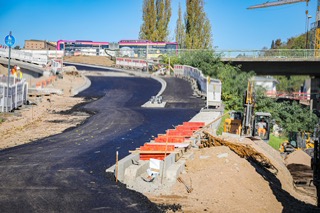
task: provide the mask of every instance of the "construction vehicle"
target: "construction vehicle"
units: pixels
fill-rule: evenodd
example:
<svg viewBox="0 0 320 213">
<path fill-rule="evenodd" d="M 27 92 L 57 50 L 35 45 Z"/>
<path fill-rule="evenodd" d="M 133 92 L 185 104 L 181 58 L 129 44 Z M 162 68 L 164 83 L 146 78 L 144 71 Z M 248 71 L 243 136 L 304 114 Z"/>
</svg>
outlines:
<svg viewBox="0 0 320 213">
<path fill-rule="evenodd" d="M 311 161 L 311 165 L 313 172 L 313 183 L 316 188 L 317 196 L 317 206 L 319 209 L 320 205 L 320 198 L 319 200 L 320 192 L 320 148 L 319 144 L 320 138 L 319 132 L 320 130 L 318 125 L 315 129 L 314 134 L 314 151 L 313 156 Z"/>
<path fill-rule="evenodd" d="M 226 119 L 225 118 L 224 128 L 224 132 L 240 135 L 242 130 L 242 125 L 243 113 L 238 111 L 232 111 L 228 114 L 230 114 L 230 117 Z"/>
<path fill-rule="evenodd" d="M 314 141 L 312 138 L 312 134 L 309 132 L 289 132 L 288 139 L 288 141 L 283 142 L 280 146 L 279 151 L 282 153 L 288 154 L 293 152 L 296 150 L 302 150 L 310 154 L 310 152 L 314 147 Z"/>
<path fill-rule="evenodd" d="M 258 136 L 266 142 L 268 142 L 270 133 L 271 113 L 259 112 L 254 113 L 255 98 L 254 87 L 254 82 L 249 79 L 247 89 L 244 95 L 244 113 L 237 111 L 230 111 L 230 118 L 226 119 L 224 125 L 224 132 L 243 136 L 252 137 Z"/>
</svg>

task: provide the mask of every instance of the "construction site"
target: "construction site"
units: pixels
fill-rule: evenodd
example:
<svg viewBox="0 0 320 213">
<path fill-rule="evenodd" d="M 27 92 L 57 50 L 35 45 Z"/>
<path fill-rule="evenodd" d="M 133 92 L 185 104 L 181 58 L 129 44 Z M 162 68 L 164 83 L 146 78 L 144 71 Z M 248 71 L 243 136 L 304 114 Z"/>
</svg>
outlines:
<svg viewBox="0 0 320 213">
<path fill-rule="evenodd" d="M 276 150 L 268 144 L 269 136 L 272 132 L 271 126 L 270 113 L 254 111 L 254 85 L 249 81 L 245 99 L 245 112 L 226 112 L 231 116 L 223 122 L 224 130 L 221 136 L 216 134 L 218 128 L 224 115 L 222 108 L 207 110 L 203 109 L 191 119 L 165 131 L 165 133 L 160 133 L 147 143 L 140 147 L 130 151 L 131 154 L 120 160 L 116 156 L 116 164 L 105 171 L 112 174 L 110 178 L 118 183 L 123 183 L 128 188 L 142 193 L 167 212 L 315 212 L 319 212 L 317 205 L 317 169 L 311 168 L 312 160 L 311 156 L 317 156 L 319 152 L 315 149 L 315 155 L 307 153 L 307 145 L 312 147 L 312 152 L 317 141 L 306 141 L 289 138 L 291 143 L 297 141 L 304 144 L 295 147 L 291 144 L 282 143 L 283 150 Z M 259 123 L 263 118 L 266 125 L 264 135 L 260 135 Z M 314 158 L 314 165 L 318 165 L 318 158 Z"/>
</svg>

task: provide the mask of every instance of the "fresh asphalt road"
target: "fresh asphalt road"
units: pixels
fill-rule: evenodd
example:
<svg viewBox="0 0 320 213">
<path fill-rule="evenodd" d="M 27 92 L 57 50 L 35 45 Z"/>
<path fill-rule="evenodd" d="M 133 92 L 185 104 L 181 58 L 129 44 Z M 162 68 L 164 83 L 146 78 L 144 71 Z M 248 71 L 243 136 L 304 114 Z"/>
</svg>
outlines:
<svg viewBox="0 0 320 213">
<path fill-rule="evenodd" d="M 188 120 L 195 115 L 203 104 L 202 100 L 195 101 L 191 96 L 192 92 L 189 83 L 180 79 L 170 79 L 165 93 L 174 99 L 172 92 L 183 91 L 175 102 L 183 102 L 184 104 L 178 104 L 179 108 L 174 107 L 174 103 L 170 108 L 159 109 L 141 108 L 140 106 L 160 90 L 161 84 L 150 78 L 126 77 L 89 77 L 92 83 L 88 89 L 82 92 L 78 96 L 96 100 L 61 113 L 79 113 L 83 111 L 92 113 L 91 117 L 86 120 L 83 124 L 59 134 L 55 135 L 24 145 L 0 151 L 0 212 L 160 212 L 159 208 L 140 193 L 126 189 L 121 183 L 116 184 L 114 180 L 105 173 L 105 169 L 115 164 L 115 152 L 119 151 L 120 159 L 129 154 L 128 150 L 133 150 L 148 141 L 159 133 L 164 133 L 166 129 Z M 195 104 L 188 105 L 188 99 Z M 62 120 L 54 122 L 65 122 Z"/>
</svg>

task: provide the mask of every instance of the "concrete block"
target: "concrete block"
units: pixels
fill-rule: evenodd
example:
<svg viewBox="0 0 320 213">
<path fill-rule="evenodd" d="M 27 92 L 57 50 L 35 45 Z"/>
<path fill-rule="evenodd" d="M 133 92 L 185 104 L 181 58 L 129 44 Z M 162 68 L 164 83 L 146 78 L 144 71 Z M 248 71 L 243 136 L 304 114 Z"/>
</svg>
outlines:
<svg viewBox="0 0 320 213">
<path fill-rule="evenodd" d="M 135 165 L 133 164 L 126 168 L 124 174 L 124 183 L 127 184 L 133 181 L 139 176 L 140 176 L 147 171 L 146 170 L 149 168 L 149 161 L 139 161 L 139 165 Z"/>
<path fill-rule="evenodd" d="M 165 173 L 165 177 L 168 182 L 174 182 L 176 181 L 178 176 L 184 171 L 185 171 L 185 167 L 186 161 L 180 159 L 179 161 L 172 165 L 167 169 Z"/>
<path fill-rule="evenodd" d="M 118 166 L 118 179 L 121 183 L 122 182 L 124 181 L 124 177 L 125 169 L 132 165 L 132 160 L 139 161 L 139 154 L 130 154 L 124 158 L 120 160 L 119 159 Z M 115 171 L 115 165 L 113 165 L 113 166 L 107 169 L 106 172 L 110 172 L 114 173 Z"/>
</svg>

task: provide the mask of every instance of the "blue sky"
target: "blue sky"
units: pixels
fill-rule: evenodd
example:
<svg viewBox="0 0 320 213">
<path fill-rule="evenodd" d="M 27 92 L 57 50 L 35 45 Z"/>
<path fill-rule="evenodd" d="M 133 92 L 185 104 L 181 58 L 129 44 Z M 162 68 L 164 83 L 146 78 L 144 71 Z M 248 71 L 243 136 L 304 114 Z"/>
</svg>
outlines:
<svg viewBox="0 0 320 213">
<path fill-rule="evenodd" d="M 4 44 L 4 38 L 11 31 L 16 40 L 16 45 L 24 46 L 24 40 L 33 39 L 56 41 L 60 39 L 75 40 L 84 40 L 116 42 L 122 39 L 137 39 L 139 34 L 139 30 L 142 23 L 142 6 L 143 0 L 0 0 L 0 44 Z M 305 12 L 307 8 L 305 2 L 288 5 L 254 10 L 246 10 L 249 6 L 266 2 L 268 0 L 205 0 L 205 10 L 212 25 L 213 45 L 220 49 L 232 49 L 236 50 L 253 49 L 260 49 L 264 47 L 270 47 L 272 40 L 279 38 L 285 41 L 290 37 L 299 35 L 305 32 L 306 28 L 306 17 Z M 170 38 L 174 39 L 174 29 L 176 25 L 179 2 L 185 12 L 185 0 L 172 0 L 172 16 L 170 22 Z M 308 9 L 311 16 L 310 22 L 315 22 L 317 0 L 311 0 Z"/>
</svg>

